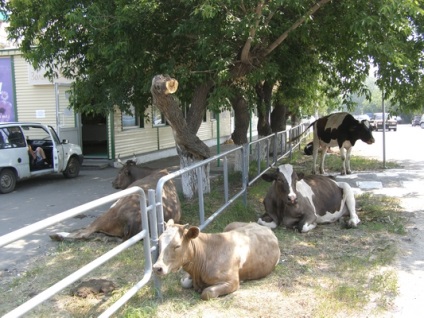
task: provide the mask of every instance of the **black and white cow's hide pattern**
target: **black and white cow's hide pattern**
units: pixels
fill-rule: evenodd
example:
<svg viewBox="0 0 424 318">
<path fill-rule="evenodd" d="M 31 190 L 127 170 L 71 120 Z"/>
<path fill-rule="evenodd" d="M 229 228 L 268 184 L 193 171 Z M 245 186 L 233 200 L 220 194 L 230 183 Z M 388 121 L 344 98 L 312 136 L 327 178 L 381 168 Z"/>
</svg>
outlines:
<svg viewBox="0 0 424 318">
<path fill-rule="evenodd" d="M 318 154 L 318 150 L 321 148 L 320 174 L 325 174 L 324 165 L 325 158 L 328 148 L 338 146 L 340 150 L 340 154 L 342 161 L 341 175 L 351 174 L 350 160 L 352 148 L 358 139 L 359 139 L 368 144 L 371 144 L 375 142 L 370 128 L 369 121 L 363 120 L 360 122 L 351 115 L 345 112 L 335 113 L 318 119 L 312 124 L 314 128 L 313 139 L 313 168 L 312 173 L 316 174 L 316 167 Z"/>
<path fill-rule="evenodd" d="M 347 224 L 348 227 L 356 227 L 361 221 L 356 213 L 354 193 L 351 187 L 346 182 L 338 182 L 330 177 L 318 175 L 311 175 L 307 176 L 299 175 L 295 172 L 292 165 L 287 164 L 285 165 L 280 165 L 277 170 L 265 174 L 261 177 L 272 184 L 268 191 L 264 200 L 264 204 L 266 212 L 258 221 L 259 224 L 272 228 L 282 225 L 288 228 L 294 228 L 301 232 L 307 232 L 315 228 L 317 224 L 331 223 L 340 219 L 345 215 L 351 215 Z"/>
</svg>

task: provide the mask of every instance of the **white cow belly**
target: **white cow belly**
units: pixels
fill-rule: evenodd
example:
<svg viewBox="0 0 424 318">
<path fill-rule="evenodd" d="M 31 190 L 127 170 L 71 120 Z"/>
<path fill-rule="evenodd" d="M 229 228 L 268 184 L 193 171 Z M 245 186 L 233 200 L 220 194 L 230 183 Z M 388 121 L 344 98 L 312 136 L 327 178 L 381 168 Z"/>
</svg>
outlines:
<svg viewBox="0 0 424 318">
<path fill-rule="evenodd" d="M 342 209 L 342 210 L 331 213 L 327 211 L 325 215 L 322 216 L 318 215 L 317 216 L 317 223 L 331 223 L 336 221 L 341 218 L 344 214 L 344 209 Z"/>
<path fill-rule="evenodd" d="M 335 147 L 337 146 L 338 148 L 338 143 L 336 139 L 331 139 L 329 143 L 327 143 L 322 140 L 320 140 L 320 145 L 323 147 Z"/>
<path fill-rule="evenodd" d="M 329 143 L 325 143 L 324 141 L 320 140 L 320 145 L 324 147 L 326 146 L 329 147 L 338 147 L 339 145 L 337 139 L 331 139 Z M 343 142 L 342 147 L 343 148 L 348 149 L 352 147 L 351 141 L 347 140 Z"/>
</svg>

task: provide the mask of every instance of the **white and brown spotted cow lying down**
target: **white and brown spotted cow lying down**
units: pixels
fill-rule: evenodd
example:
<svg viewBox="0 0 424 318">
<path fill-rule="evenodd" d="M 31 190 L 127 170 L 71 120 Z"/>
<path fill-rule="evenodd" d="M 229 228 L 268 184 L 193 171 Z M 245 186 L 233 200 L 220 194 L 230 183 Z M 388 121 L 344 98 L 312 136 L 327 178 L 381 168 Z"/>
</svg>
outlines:
<svg viewBox="0 0 424 318">
<path fill-rule="evenodd" d="M 192 286 L 196 291 L 200 292 L 203 300 L 214 298 L 234 292 L 239 288 L 240 281 L 258 279 L 262 278 L 271 273 L 279 261 L 280 251 L 277 238 L 271 230 L 255 223 L 243 223 L 237 222 L 229 224 L 222 233 L 209 234 L 200 232 L 199 228 L 194 226 L 189 227 L 168 221 L 166 231 L 159 237 L 160 251 L 159 258 L 153 266 L 153 270 L 157 275 L 162 276 L 171 272 L 175 272 L 181 268 L 190 275 L 189 286 L 185 280 L 183 287 L 187 288 Z"/>
<path fill-rule="evenodd" d="M 265 174 L 261 177 L 272 184 L 268 191 L 264 200 L 264 204 L 266 212 L 258 221 L 259 224 L 272 228 L 282 225 L 288 228 L 294 228 L 301 232 L 307 232 L 315 228 L 317 224 L 330 223 L 337 221 L 345 215 L 349 214 L 350 218 L 347 224 L 350 227 L 356 227 L 360 222 L 355 210 L 355 201 L 354 194 L 349 184 L 342 182 L 338 182 L 329 177 L 318 175 L 298 176 L 291 164 L 279 165 L 277 170 Z"/>
</svg>

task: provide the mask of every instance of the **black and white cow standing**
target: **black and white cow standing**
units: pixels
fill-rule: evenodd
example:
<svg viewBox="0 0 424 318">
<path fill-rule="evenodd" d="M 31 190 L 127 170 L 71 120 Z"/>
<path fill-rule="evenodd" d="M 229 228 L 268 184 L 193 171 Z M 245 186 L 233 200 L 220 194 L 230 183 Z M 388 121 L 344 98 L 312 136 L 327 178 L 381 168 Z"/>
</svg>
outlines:
<svg viewBox="0 0 424 318">
<path fill-rule="evenodd" d="M 325 158 L 328 148 L 338 146 L 340 150 L 340 154 L 342 161 L 341 175 L 351 174 L 350 159 L 352 148 L 358 139 L 359 139 L 368 144 L 371 144 L 375 142 L 370 127 L 369 121 L 363 120 L 360 122 L 354 118 L 351 114 L 344 112 L 340 112 L 321 117 L 312 124 L 314 128 L 313 139 L 313 168 L 312 173 L 316 175 L 316 168 L 318 153 L 321 147 L 321 159 L 319 171 L 321 175 L 325 173 L 324 166 Z"/>
<path fill-rule="evenodd" d="M 306 176 L 298 175 L 290 164 L 280 165 L 276 170 L 262 175 L 262 178 L 272 184 L 268 191 L 264 200 L 264 204 L 266 212 L 262 217 L 257 220 L 259 224 L 272 228 L 282 225 L 288 228 L 294 228 L 301 232 L 307 232 L 315 228 L 317 224 L 330 223 L 337 221 L 348 213 L 351 217 L 347 223 L 348 227 L 356 227 L 361 221 L 356 213 L 354 193 L 351 187 L 346 182 L 338 182 L 330 177 L 318 175 L 310 175 Z"/>
</svg>

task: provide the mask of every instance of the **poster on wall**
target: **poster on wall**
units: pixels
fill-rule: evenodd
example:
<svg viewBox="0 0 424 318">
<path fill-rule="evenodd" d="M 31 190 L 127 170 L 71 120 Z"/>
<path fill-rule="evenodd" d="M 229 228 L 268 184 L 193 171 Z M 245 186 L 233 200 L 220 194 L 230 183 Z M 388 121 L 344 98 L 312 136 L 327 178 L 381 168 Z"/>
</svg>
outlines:
<svg viewBox="0 0 424 318">
<path fill-rule="evenodd" d="M 12 62 L 10 57 L 5 58 L 0 58 L 0 122 L 11 122 L 15 121 L 15 109 L 13 104 L 15 99 L 14 98 L 13 84 L 12 69 Z"/>
</svg>

